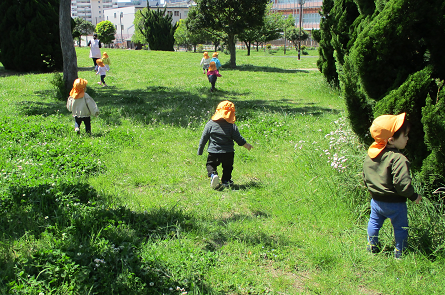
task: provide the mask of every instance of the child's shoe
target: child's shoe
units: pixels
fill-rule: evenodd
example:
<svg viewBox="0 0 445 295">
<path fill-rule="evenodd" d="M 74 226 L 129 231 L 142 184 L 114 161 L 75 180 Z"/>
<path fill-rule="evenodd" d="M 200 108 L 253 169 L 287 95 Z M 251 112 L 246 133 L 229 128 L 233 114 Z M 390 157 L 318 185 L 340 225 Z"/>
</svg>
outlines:
<svg viewBox="0 0 445 295">
<path fill-rule="evenodd" d="M 80 134 L 80 129 L 77 127 L 75 127 L 75 132 L 78 134 Z"/>
<path fill-rule="evenodd" d="M 223 181 L 222 184 L 224 187 L 228 187 L 233 186 L 234 182 L 231 180 L 227 180 L 229 181 Z"/>
<path fill-rule="evenodd" d="M 215 189 L 219 186 L 219 176 L 216 174 L 212 174 L 211 177 L 211 186 L 214 190 Z"/>
<path fill-rule="evenodd" d="M 103 84 L 102 87 L 107 87 L 107 84 Z"/>
<path fill-rule="evenodd" d="M 402 251 L 401 251 L 397 249 L 395 249 L 394 252 L 394 258 L 398 260 L 400 260 L 402 257 Z"/>
<path fill-rule="evenodd" d="M 100 85 L 102 85 L 102 82 L 96 82 Z"/>
<path fill-rule="evenodd" d="M 379 253 L 380 251 L 380 250 L 379 246 L 368 244 L 366 249 L 367 251 L 368 252 L 374 254 Z"/>
</svg>

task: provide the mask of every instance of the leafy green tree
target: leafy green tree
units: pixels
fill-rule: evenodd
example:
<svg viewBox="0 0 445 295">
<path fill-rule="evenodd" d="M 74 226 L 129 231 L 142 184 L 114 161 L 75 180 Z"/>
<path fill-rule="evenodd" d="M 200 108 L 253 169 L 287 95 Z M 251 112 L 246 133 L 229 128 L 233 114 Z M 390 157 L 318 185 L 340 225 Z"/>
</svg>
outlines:
<svg viewBox="0 0 445 295">
<path fill-rule="evenodd" d="M 63 62 L 59 30 L 59 0 L 49 0 L 45 1 L 25 0 L 18 1 L 14 0 L 2 0 L 0 3 L 0 10 L 3 14 L 0 18 L 0 61 L 6 69 L 24 72 L 35 71 L 39 71 L 50 72 L 56 70 L 62 70 Z"/>
<path fill-rule="evenodd" d="M 269 4 L 266 10 L 266 14 L 264 16 L 264 23 L 261 27 L 255 28 L 251 28 L 247 29 L 238 35 L 238 39 L 244 42 L 247 48 L 247 55 L 250 55 L 251 44 L 255 41 L 257 45 L 261 43 L 265 43 L 279 38 L 283 29 L 284 24 L 285 20 L 281 13 L 275 13 L 271 11 L 273 5 Z"/>
<path fill-rule="evenodd" d="M 115 39 L 116 29 L 111 21 L 101 21 L 103 22 L 99 22 L 96 26 L 95 31 L 98 35 L 98 39 L 103 43 L 106 44 L 111 44 Z"/>
<path fill-rule="evenodd" d="M 142 33 L 141 30 L 143 30 L 143 18 L 142 14 L 140 10 L 138 10 L 135 15 L 135 17 L 133 23 L 135 30 L 133 35 L 131 39 L 133 43 L 138 44 L 144 44 L 148 42 L 145 37 Z"/>
<path fill-rule="evenodd" d="M 194 32 L 190 32 L 187 27 L 186 22 L 185 20 L 181 19 L 179 22 L 178 27 L 175 32 L 175 41 L 176 45 L 186 47 L 193 46 L 194 52 L 196 52 L 196 48 L 198 44 L 203 43 L 204 43 L 210 38 L 209 33 L 208 33 L 204 30 L 198 30 Z"/>
<path fill-rule="evenodd" d="M 73 38 L 77 40 L 79 48 L 81 45 L 81 40 L 82 36 L 87 36 L 93 33 L 95 29 L 94 25 L 90 22 L 89 22 L 82 18 L 76 17 L 78 18 L 74 18 L 74 27 L 72 35 L 73 35 Z"/>
<path fill-rule="evenodd" d="M 227 34 L 227 43 L 230 54 L 230 67 L 236 67 L 236 58 L 235 37 L 243 32 L 247 29 L 251 29 L 263 25 L 264 20 L 261 16 L 265 13 L 268 0 L 197 0 L 197 4 L 196 9 L 189 11 L 188 18 L 192 19 L 189 28 L 192 27 L 192 31 L 199 28 L 200 29 L 210 28 L 216 31 L 221 31 Z"/>
<path fill-rule="evenodd" d="M 174 46 L 175 40 L 174 35 L 178 25 L 177 23 L 171 24 L 173 19 L 171 15 L 166 15 L 166 7 L 162 12 L 159 8 L 156 10 L 149 10 L 148 8 L 144 8 L 141 12 L 142 18 L 142 24 L 138 28 L 140 32 L 144 35 L 149 44 L 150 49 L 153 50 L 174 51 Z"/>
<path fill-rule="evenodd" d="M 287 31 L 286 36 L 287 40 L 291 41 L 295 47 L 298 52 L 298 46 L 300 41 L 304 41 L 308 39 L 309 38 L 309 34 L 303 29 L 299 30 L 301 29 L 298 27 L 293 27 Z"/>
</svg>

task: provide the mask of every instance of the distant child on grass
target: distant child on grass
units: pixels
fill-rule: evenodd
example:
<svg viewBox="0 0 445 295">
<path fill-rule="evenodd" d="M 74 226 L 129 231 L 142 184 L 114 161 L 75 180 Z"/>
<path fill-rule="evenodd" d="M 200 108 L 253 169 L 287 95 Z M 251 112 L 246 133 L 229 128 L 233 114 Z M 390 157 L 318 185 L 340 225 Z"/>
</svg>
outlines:
<svg viewBox="0 0 445 295">
<path fill-rule="evenodd" d="M 220 60 L 218 59 L 218 55 L 220 55 L 216 52 L 214 52 L 212 56 L 211 62 L 212 61 L 214 61 L 216 65 L 216 69 L 219 70 L 221 67 L 222 66 Z"/>
<path fill-rule="evenodd" d="M 210 91 L 212 92 L 216 90 L 215 86 L 217 79 L 217 77 L 222 77 L 222 75 L 220 75 L 218 70 L 217 70 L 215 62 L 211 61 L 209 67 L 207 74 L 208 79 L 211 84 L 211 87 Z"/>
<path fill-rule="evenodd" d="M 111 61 L 107 53 L 108 52 L 104 52 L 102 57 L 101 59 L 107 70 L 108 72 L 110 69 Z"/>
<path fill-rule="evenodd" d="M 203 58 L 201 60 L 200 66 L 201 65 L 203 69 L 203 72 L 205 75 L 208 70 L 211 59 L 208 54 L 208 52 L 204 52 L 203 54 Z"/>
<path fill-rule="evenodd" d="M 374 120 L 370 129 L 371 134 L 375 141 L 369 148 L 367 157 L 364 161 L 363 168 L 364 181 L 372 198 L 371 203 L 371 212 L 368 224 L 368 243 L 367 250 L 372 253 L 376 253 L 380 251 L 378 238 L 380 229 L 387 218 L 389 218 L 394 229 L 395 243 L 394 257 L 399 259 L 407 245 L 408 232 L 407 199 L 414 201 L 417 205 L 423 197 L 416 193 L 411 183 L 410 168 L 410 164 L 407 159 L 399 150 L 404 149 L 408 140 L 408 134 L 410 130 L 410 125 L 406 118 L 406 112 L 398 115 L 383 115 L 378 117 Z"/>
<path fill-rule="evenodd" d="M 219 177 L 217 172 L 217 168 L 221 163 L 222 165 L 223 172 L 221 180 L 223 186 L 227 187 L 233 185 L 232 174 L 234 159 L 234 142 L 250 151 L 252 147 L 241 135 L 235 123 L 235 107 L 233 103 L 229 101 L 223 101 L 218 106 L 215 113 L 210 120 L 206 124 L 199 143 L 198 151 L 198 155 L 202 155 L 205 146 L 209 141 L 208 150 L 208 155 L 206 164 L 206 168 L 211 181 L 211 187 L 215 189 L 219 186 Z"/>
<path fill-rule="evenodd" d="M 99 114 L 99 110 L 94 100 L 85 92 L 87 85 L 88 81 L 84 79 L 79 78 L 74 81 L 72 90 L 70 92 L 70 97 L 67 102 L 67 107 L 68 111 L 72 112 L 72 116 L 74 117 L 75 125 L 74 125 L 76 134 L 80 134 L 80 125 L 84 121 L 86 132 L 91 135 L 91 121 L 90 116 L 96 116 Z"/>
<path fill-rule="evenodd" d="M 102 87 L 106 87 L 107 85 L 105 82 L 105 80 L 107 69 L 105 66 L 105 65 L 101 59 L 98 59 L 96 62 L 98 66 L 98 68 L 96 74 L 97 76 L 99 73 L 101 80 L 101 81 L 97 83 L 100 85 L 102 85 Z"/>
</svg>

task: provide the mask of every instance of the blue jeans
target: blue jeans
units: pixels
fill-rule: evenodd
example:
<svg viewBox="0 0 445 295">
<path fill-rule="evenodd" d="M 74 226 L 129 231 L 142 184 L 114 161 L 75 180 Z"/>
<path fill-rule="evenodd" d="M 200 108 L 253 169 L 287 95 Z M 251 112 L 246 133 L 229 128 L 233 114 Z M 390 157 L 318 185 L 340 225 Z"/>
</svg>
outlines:
<svg viewBox="0 0 445 295">
<path fill-rule="evenodd" d="M 371 199 L 371 211 L 370 218 L 368 224 L 368 241 L 370 245 L 378 246 L 378 239 L 379 231 L 383 224 L 386 219 L 389 218 L 392 224 L 394 231 L 395 241 L 396 243 L 395 248 L 402 252 L 407 245 L 408 231 L 408 226 L 407 207 L 406 203 L 394 203 L 378 201 Z"/>
</svg>

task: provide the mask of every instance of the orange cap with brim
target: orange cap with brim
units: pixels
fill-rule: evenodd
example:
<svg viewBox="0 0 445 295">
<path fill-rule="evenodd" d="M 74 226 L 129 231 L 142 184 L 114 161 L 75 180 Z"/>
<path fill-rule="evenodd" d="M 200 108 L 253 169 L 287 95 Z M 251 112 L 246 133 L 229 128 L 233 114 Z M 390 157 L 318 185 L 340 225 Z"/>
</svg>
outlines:
<svg viewBox="0 0 445 295">
<path fill-rule="evenodd" d="M 216 52 L 215 51 L 212 55 L 212 57 L 218 57 L 218 53 Z"/>
<path fill-rule="evenodd" d="M 70 92 L 70 96 L 76 99 L 80 98 L 84 96 L 85 91 L 88 81 L 84 79 L 80 78 L 79 78 L 74 81 L 72 90 Z"/>
<path fill-rule="evenodd" d="M 210 61 L 209 67 L 209 71 L 216 71 L 217 70 L 216 65 L 216 64 L 213 60 L 211 63 Z"/>
<path fill-rule="evenodd" d="M 103 59 L 97 59 L 96 62 L 97 65 L 101 67 L 104 67 L 105 66 L 102 60 Z"/>
<path fill-rule="evenodd" d="M 376 118 L 373 122 L 370 128 L 370 132 L 375 141 L 371 145 L 368 150 L 368 155 L 372 158 L 377 157 L 380 153 L 386 146 L 389 138 L 393 136 L 396 131 L 400 129 L 404 122 L 405 121 L 406 113 L 403 113 L 398 115 L 382 115 Z"/>
<path fill-rule="evenodd" d="M 204 52 L 203 55 L 206 59 L 209 58 L 208 52 Z"/>
<path fill-rule="evenodd" d="M 221 102 L 218 106 L 215 113 L 212 117 L 211 119 L 214 120 L 224 119 L 229 123 L 234 123 L 236 119 L 235 114 L 235 107 L 233 103 L 229 101 L 225 101 Z"/>
<path fill-rule="evenodd" d="M 104 51 L 103 56 L 104 58 L 108 58 L 109 57 L 106 51 L 105 53 Z"/>
</svg>

